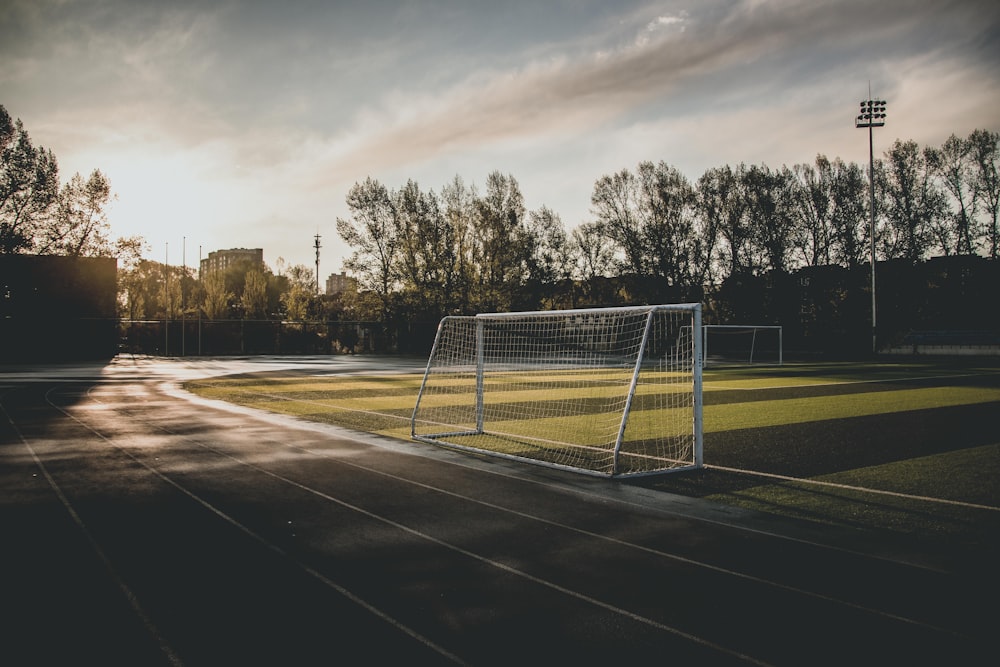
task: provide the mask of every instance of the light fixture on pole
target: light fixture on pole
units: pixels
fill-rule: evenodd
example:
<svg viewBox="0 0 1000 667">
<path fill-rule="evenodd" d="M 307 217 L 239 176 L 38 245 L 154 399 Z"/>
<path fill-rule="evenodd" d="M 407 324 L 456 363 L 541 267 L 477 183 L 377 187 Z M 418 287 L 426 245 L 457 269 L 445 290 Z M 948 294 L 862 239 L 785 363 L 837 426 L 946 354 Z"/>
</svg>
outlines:
<svg viewBox="0 0 1000 667">
<path fill-rule="evenodd" d="M 872 100 L 869 90 L 869 99 L 860 101 L 860 109 L 855 122 L 856 128 L 867 128 L 869 132 L 869 150 L 870 164 L 869 168 L 870 188 L 870 230 L 869 228 L 871 255 L 871 312 L 872 334 L 872 352 L 877 353 L 876 289 L 875 270 L 876 261 L 875 238 L 875 193 L 874 172 L 873 127 L 881 127 L 885 125 L 886 111 L 886 100 Z"/>
</svg>

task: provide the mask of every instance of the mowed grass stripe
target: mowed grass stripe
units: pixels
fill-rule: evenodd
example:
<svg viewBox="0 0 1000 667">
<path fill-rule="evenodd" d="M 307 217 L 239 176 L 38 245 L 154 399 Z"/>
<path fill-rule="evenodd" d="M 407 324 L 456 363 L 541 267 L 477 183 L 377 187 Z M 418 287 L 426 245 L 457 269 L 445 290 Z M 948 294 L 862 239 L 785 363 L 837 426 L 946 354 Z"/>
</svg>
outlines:
<svg viewBox="0 0 1000 667">
<path fill-rule="evenodd" d="M 704 414 L 705 432 L 712 432 L 777 426 L 926 409 L 994 402 L 1000 400 L 1000 387 L 962 387 L 948 386 L 873 392 L 853 393 L 831 396 L 776 400 L 763 402 L 737 403 L 705 407 Z"/>
<path fill-rule="evenodd" d="M 399 376 L 394 382 L 372 381 L 367 378 L 334 378 L 323 380 L 310 380 L 290 379 L 278 381 L 256 382 L 249 380 L 206 380 L 188 383 L 189 388 L 204 396 L 216 394 L 224 397 L 228 393 L 241 389 L 256 393 L 293 394 L 306 398 L 319 396 L 324 397 L 342 397 L 349 398 L 375 395 L 388 396 L 415 396 L 420 385 L 420 377 Z"/>
<path fill-rule="evenodd" d="M 1000 400 L 1000 387 L 955 386 L 886 390 L 855 392 L 862 385 L 852 385 L 852 392 L 844 394 L 733 403 L 714 405 L 706 391 L 705 432 L 714 432 L 781 425 L 988 402 Z M 231 381 L 191 382 L 188 387 L 203 396 L 222 399 L 274 411 L 302 415 L 318 415 L 325 411 L 348 411 L 353 410 L 381 412 L 398 417 L 410 414 L 416 399 L 415 390 L 399 393 L 392 383 L 380 382 L 373 386 L 357 378 L 340 378 L 321 382 L 290 382 L 282 386 L 295 391 L 281 392 L 282 384 L 271 381 L 256 390 L 244 380 Z M 621 394 L 621 387 L 590 386 L 583 395 L 579 389 L 563 387 L 503 392 L 504 403 L 516 410 L 519 403 L 536 406 L 540 403 L 574 399 L 600 401 Z M 425 394 L 422 405 L 434 408 L 469 405 L 473 398 L 468 394 Z M 636 390 L 640 398 L 635 405 L 640 413 L 649 404 L 641 398 L 660 388 L 655 385 L 640 385 Z M 352 398 L 321 388 L 344 384 L 351 385 Z M 399 384 L 410 385 L 415 376 L 398 376 Z M 304 386 L 321 389 L 303 395 L 300 390 Z M 367 390 L 354 391 L 358 383 Z M 383 393 L 375 393 L 378 388 L 391 390 Z M 303 404 L 293 407 L 295 401 Z"/>
</svg>

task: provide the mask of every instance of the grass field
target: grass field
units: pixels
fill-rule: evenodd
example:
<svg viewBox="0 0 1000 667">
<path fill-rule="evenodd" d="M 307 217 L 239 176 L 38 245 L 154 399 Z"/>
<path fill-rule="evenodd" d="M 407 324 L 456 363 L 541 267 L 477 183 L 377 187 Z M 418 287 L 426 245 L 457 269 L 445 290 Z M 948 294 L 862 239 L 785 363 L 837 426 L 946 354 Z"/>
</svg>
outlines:
<svg viewBox="0 0 1000 667">
<path fill-rule="evenodd" d="M 706 370 L 704 378 L 705 470 L 655 476 L 627 482 L 665 491 L 707 498 L 732 505 L 826 523 L 890 531 L 910 537 L 996 548 L 1000 535 L 1000 359 L 866 364 L 854 363 L 788 364 L 782 367 L 716 368 Z M 366 376 L 299 376 L 265 374 L 192 381 L 184 388 L 203 396 L 410 441 L 410 420 L 422 376 L 413 374 Z M 509 401 L 545 401 L 545 396 L 510 396 Z"/>
</svg>

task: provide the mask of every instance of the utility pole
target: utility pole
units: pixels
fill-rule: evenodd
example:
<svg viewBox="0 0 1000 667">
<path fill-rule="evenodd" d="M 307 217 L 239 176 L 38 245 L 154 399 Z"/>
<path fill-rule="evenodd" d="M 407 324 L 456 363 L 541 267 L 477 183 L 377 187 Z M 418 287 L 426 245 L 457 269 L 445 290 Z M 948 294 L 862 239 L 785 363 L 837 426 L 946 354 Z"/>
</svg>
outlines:
<svg viewBox="0 0 1000 667">
<path fill-rule="evenodd" d="M 186 303 L 184 289 L 184 279 L 186 276 L 186 236 L 182 236 L 182 272 L 180 281 L 181 293 L 182 327 L 181 332 L 181 357 L 186 356 L 185 334 L 186 324 Z"/>
<path fill-rule="evenodd" d="M 164 356 L 169 356 L 169 327 L 170 309 L 169 286 L 169 242 L 165 242 L 165 249 L 164 274 L 164 312 L 165 316 L 164 325 Z"/>
<path fill-rule="evenodd" d="M 321 246 L 320 241 L 321 236 L 317 233 L 314 238 L 316 273 L 316 293 L 320 294 L 320 250 Z"/>
<path fill-rule="evenodd" d="M 885 125 L 886 112 L 886 100 L 871 100 L 871 93 L 869 84 L 869 99 L 860 101 L 860 110 L 855 122 L 857 128 L 867 128 L 869 132 L 869 149 L 870 165 L 869 169 L 870 187 L 870 223 L 871 297 L 872 353 L 877 353 L 876 293 L 875 267 L 876 263 L 875 234 L 875 195 L 874 172 L 873 127 L 881 127 Z"/>
</svg>

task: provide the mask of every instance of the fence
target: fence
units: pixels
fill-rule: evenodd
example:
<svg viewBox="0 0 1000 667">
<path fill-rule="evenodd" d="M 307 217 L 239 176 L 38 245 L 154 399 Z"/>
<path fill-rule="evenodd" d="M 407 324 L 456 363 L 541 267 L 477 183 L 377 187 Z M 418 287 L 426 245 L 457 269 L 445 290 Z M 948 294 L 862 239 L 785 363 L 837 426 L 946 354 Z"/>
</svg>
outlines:
<svg viewBox="0 0 1000 667">
<path fill-rule="evenodd" d="M 192 356 L 328 354 L 385 352 L 391 349 L 382 325 L 374 322 L 298 322 L 263 320 L 222 320 L 190 319 L 186 320 L 121 320 L 119 324 L 120 332 L 120 350 L 127 353 L 166 356 Z"/>
</svg>

